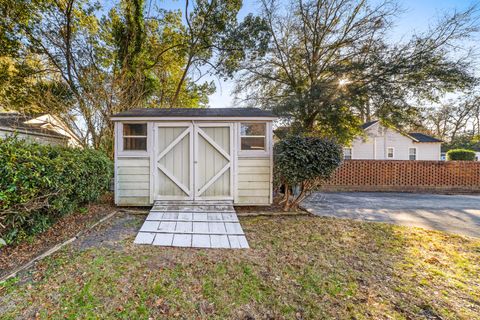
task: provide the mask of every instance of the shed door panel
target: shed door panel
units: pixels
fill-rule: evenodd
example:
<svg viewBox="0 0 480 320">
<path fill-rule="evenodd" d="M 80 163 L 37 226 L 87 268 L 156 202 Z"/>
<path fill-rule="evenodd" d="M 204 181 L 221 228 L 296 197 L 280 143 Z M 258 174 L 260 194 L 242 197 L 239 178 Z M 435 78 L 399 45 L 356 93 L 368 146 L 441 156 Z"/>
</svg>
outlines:
<svg viewBox="0 0 480 320">
<path fill-rule="evenodd" d="M 206 124 L 196 124 L 195 135 L 195 199 L 233 199 L 232 186 L 232 159 L 233 151 L 232 140 L 232 128 L 230 124 Z"/>
<path fill-rule="evenodd" d="M 192 135 L 193 129 L 191 124 L 180 125 L 176 126 L 158 126 L 156 135 L 156 156 L 155 199 L 193 199 L 193 193 L 192 150 Z"/>
</svg>

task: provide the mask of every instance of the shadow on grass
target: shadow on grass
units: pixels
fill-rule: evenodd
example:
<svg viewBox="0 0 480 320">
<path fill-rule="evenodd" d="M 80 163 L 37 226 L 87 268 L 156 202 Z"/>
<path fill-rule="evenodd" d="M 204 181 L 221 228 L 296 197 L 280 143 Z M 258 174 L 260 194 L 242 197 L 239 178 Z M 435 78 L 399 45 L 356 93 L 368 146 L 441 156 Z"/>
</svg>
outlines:
<svg viewBox="0 0 480 320">
<path fill-rule="evenodd" d="M 30 286 L 11 287 L 0 304 L 6 316 L 35 316 L 38 312 L 39 318 L 175 318 L 291 319 L 352 318 L 423 318 L 427 319 L 454 318 L 472 319 L 480 314 L 479 295 L 479 266 L 480 242 L 434 232 L 382 224 L 313 217 L 242 218 L 241 222 L 252 250 L 209 250 L 168 248 L 132 245 L 133 234 L 116 241 L 114 246 L 95 246 L 80 250 L 74 246 L 39 265 L 37 269 L 40 278 Z"/>
</svg>

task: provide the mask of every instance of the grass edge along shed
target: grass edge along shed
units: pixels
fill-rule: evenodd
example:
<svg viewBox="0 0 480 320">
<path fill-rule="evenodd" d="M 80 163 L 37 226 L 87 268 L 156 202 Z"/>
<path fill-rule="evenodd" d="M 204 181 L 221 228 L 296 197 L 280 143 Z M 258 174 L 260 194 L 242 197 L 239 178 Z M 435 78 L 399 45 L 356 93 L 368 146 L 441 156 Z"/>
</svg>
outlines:
<svg viewBox="0 0 480 320">
<path fill-rule="evenodd" d="M 114 151 L 115 171 L 115 204 L 122 206 L 150 206 L 157 200 L 232 200 L 235 205 L 268 205 L 272 203 L 273 146 L 272 123 L 276 118 L 271 112 L 255 108 L 221 108 L 199 109 L 176 108 L 172 109 L 150 108 L 146 109 L 134 109 L 114 114 L 111 119 L 114 123 L 115 147 Z"/>
</svg>

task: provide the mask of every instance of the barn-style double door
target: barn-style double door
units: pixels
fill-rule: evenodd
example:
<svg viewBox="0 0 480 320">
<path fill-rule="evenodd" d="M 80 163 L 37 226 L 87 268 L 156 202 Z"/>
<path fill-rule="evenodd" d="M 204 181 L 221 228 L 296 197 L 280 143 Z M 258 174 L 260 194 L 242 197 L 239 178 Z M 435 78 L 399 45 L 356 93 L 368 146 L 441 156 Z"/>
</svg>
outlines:
<svg viewBox="0 0 480 320">
<path fill-rule="evenodd" d="M 232 123 L 179 122 L 175 123 L 157 123 L 154 128 L 154 196 L 155 200 L 228 200 L 233 199 L 233 174 L 232 170 L 233 150 L 233 140 L 232 131 L 233 127 Z"/>
</svg>

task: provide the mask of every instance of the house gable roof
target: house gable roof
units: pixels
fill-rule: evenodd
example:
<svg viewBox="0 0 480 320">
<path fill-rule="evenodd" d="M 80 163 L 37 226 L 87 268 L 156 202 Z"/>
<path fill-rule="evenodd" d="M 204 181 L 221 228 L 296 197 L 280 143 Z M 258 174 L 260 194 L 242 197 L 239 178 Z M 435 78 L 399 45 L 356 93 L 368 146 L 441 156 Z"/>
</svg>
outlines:
<svg viewBox="0 0 480 320">
<path fill-rule="evenodd" d="M 30 116 L 29 116 L 18 113 L 7 112 L 5 113 L 0 113 L 0 130 L 15 132 L 15 131 L 22 132 L 27 134 L 45 136 L 57 138 L 62 139 L 68 139 L 68 137 L 47 128 L 43 128 L 40 124 L 36 124 L 28 123 L 27 122 L 35 118 Z"/>
<path fill-rule="evenodd" d="M 422 133 L 416 132 L 414 132 L 406 133 L 396 128 L 392 128 L 394 129 L 401 134 L 411 139 L 415 142 L 420 143 L 442 143 L 443 141 L 431 136 Z M 371 127 L 375 124 L 380 122 L 379 120 L 375 120 L 373 121 L 367 122 L 360 126 L 364 130 L 366 130 Z"/>
<path fill-rule="evenodd" d="M 373 120 L 375 121 L 370 121 L 363 124 L 361 126 L 362 129 L 365 130 L 372 126 L 373 125 L 379 122 L 379 120 Z"/>
<path fill-rule="evenodd" d="M 415 132 L 411 132 L 407 134 L 416 140 L 416 142 L 429 143 L 444 142 L 441 140 L 436 138 L 422 133 Z"/>
<path fill-rule="evenodd" d="M 121 112 L 113 115 L 112 118 L 143 117 L 193 117 L 191 118 L 200 117 L 227 117 L 268 118 L 277 118 L 272 112 L 256 108 L 142 108 L 140 109 L 134 109 Z"/>
</svg>

